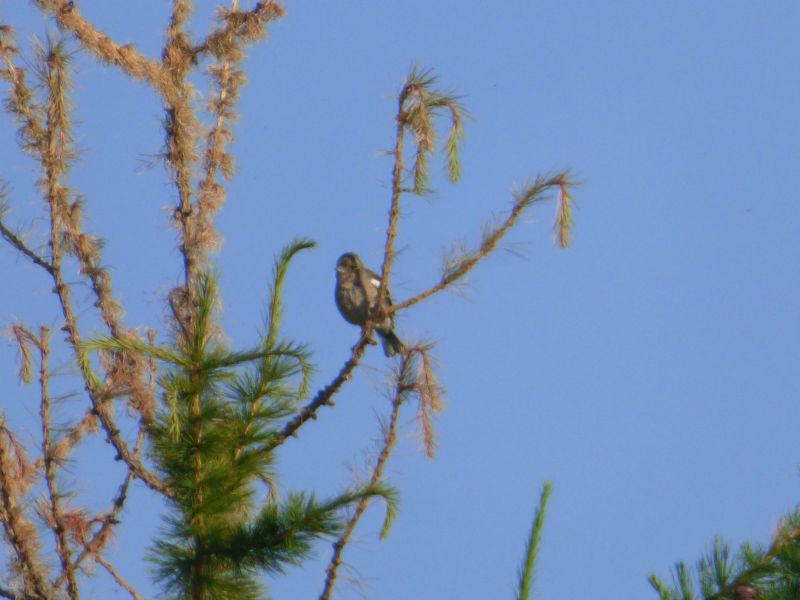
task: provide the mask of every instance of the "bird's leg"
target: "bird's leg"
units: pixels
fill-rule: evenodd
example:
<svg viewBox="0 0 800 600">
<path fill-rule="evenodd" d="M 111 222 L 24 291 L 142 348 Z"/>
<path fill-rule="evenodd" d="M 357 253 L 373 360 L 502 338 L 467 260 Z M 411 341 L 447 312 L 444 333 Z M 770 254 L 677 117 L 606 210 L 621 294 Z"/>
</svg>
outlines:
<svg viewBox="0 0 800 600">
<path fill-rule="evenodd" d="M 358 343 L 361 344 L 361 339 L 365 339 L 366 342 L 371 345 L 377 345 L 377 341 L 375 339 L 374 334 L 374 330 L 370 330 L 369 335 L 366 335 L 366 330 L 362 328 L 362 333 L 361 338 Z"/>
</svg>

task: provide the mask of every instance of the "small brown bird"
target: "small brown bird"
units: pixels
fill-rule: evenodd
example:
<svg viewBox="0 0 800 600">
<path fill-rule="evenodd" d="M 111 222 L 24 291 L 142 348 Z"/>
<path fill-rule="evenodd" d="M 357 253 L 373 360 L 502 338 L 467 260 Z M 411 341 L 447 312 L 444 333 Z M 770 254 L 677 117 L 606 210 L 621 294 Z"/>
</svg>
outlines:
<svg viewBox="0 0 800 600">
<path fill-rule="evenodd" d="M 363 327 L 377 300 L 378 288 L 380 284 L 380 276 L 365 267 L 356 253 L 345 253 L 338 259 L 336 267 L 336 283 L 335 296 L 336 304 L 340 313 L 347 322 Z M 384 352 L 387 358 L 403 352 L 404 346 L 394 332 L 394 317 L 390 314 L 382 322 L 375 325 L 375 330 L 381 339 Z M 392 302 L 388 292 L 383 305 L 390 306 Z"/>
</svg>

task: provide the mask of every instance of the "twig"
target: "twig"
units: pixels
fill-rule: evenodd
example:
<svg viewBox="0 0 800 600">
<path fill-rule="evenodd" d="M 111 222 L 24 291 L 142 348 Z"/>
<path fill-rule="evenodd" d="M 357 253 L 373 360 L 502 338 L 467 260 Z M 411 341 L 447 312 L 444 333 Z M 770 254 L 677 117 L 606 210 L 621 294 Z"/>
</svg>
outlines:
<svg viewBox="0 0 800 600">
<path fill-rule="evenodd" d="M 219 236 L 213 228 L 213 218 L 225 202 L 225 188 L 216 180 L 219 171 L 224 179 L 230 180 L 233 174 L 233 157 L 225 151 L 228 144 L 234 137 L 229 127 L 236 119 L 236 114 L 232 109 L 239 97 L 239 88 L 244 82 L 244 76 L 237 67 L 238 60 L 241 59 L 240 53 L 231 53 L 232 56 L 218 62 L 207 69 L 217 88 L 214 96 L 208 103 L 209 110 L 216 118 L 213 126 L 206 136 L 203 166 L 203 177 L 198 186 L 198 229 L 206 232 L 206 242 L 209 247 L 216 247 Z"/>
<path fill-rule="evenodd" d="M 407 379 L 407 374 L 411 367 L 412 352 L 403 355 L 403 359 L 397 380 L 390 419 L 384 435 L 384 443 L 370 478 L 369 485 L 375 485 L 380 481 L 385 466 L 396 442 L 396 434 L 399 418 L 400 408 L 406 398 L 406 394 L 410 389 Z M 326 578 L 319 600 L 329 600 L 337 577 L 338 569 L 342 562 L 341 558 L 344 548 L 349 542 L 356 526 L 366 509 L 370 498 L 365 497 L 360 499 L 353 514 L 349 520 L 340 536 L 333 545 L 333 553 L 326 571 Z"/>
<path fill-rule="evenodd" d="M 389 216 L 379 288 L 375 305 L 376 311 L 383 307 L 388 294 L 391 265 L 394 254 L 394 245 L 397 234 L 397 228 L 399 217 L 399 205 L 402 192 L 403 160 L 405 133 L 407 122 L 404 108 L 406 100 L 412 89 L 408 82 L 404 85 L 398 100 L 398 110 L 396 118 L 396 140 L 393 152 L 395 159 L 392 178 L 392 191 L 389 212 Z"/>
<path fill-rule="evenodd" d="M 78 356 L 78 362 L 84 381 L 84 387 L 90 398 L 94 412 L 106 432 L 107 438 L 118 453 L 118 458 L 124 461 L 134 474 L 153 490 L 172 498 L 172 494 L 165 484 L 152 473 L 148 471 L 132 453 L 121 436 L 108 406 L 109 401 L 104 395 L 93 373 L 85 352 L 80 349 L 81 338 L 77 328 L 77 322 L 72 308 L 68 290 L 60 273 L 59 267 L 55 288 L 60 300 L 64 317 L 66 321 L 65 327 L 68 334 L 68 341 L 73 347 Z"/>
<path fill-rule="evenodd" d="M 221 11 L 221 18 L 224 22 L 223 26 L 211 32 L 206 39 L 193 49 L 194 56 L 210 53 L 219 56 L 227 55 L 241 40 L 252 42 L 264 37 L 266 24 L 271 21 L 279 19 L 285 15 L 285 11 L 281 5 L 273 0 L 261 0 L 251 11 L 238 11 L 235 2 L 231 10 Z"/>
<path fill-rule="evenodd" d="M 191 16 L 193 8 L 193 2 L 186 0 L 172 0 L 172 12 L 170 20 L 170 25 L 168 29 L 168 36 L 174 36 L 178 35 L 182 32 L 186 22 Z"/>
<path fill-rule="evenodd" d="M 371 332 L 371 328 L 365 328 L 360 339 L 352 349 L 351 355 L 334 379 L 326 386 L 318 391 L 312 400 L 304 407 L 283 428 L 264 448 L 264 452 L 269 452 L 285 442 L 290 437 L 295 435 L 298 429 L 310 419 L 316 419 L 316 413 L 323 405 L 333 405 L 332 397 L 350 377 L 352 372 L 359 363 L 365 351 Z"/>
<path fill-rule="evenodd" d="M 12 36 L 5 30 L 0 36 L 0 53 L 3 57 L 6 67 L 6 71 L 0 71 L 0 75 L 7 79 L 11 84 L 11 94 L 7 107 L 22 123 L 19 133 L 24 141 L 23 148 L 41 153 L 45 132 L 43 122 L 42 108 L 35 100 L 33 91 L 25 82 L 25 71 L 16 67 L 11 56 L 16 52 L 16 48 L 6 39 Z"/>
<path fill-rule="evenodd" d="M 37 542 L 35 528 L 22 512 L 15 489 L 15 477 L 12 471 L 6 438 L 8 434 L 4 429 L 0 433 L 0 517 L 0 522 L 5 530 L 7 540 L 16 555 L 20 572 L 25 588 L 25 593 L 37 598 L 46 599 L 53 598 L 53 592 L 47 580 L 46 572 L 37 555 Z"/>
<path fill-rule="evenodd" d="M 49 411 L 50 407 L 48 362 L 49 354 L 49 330 L 42 326 L 38 343 L 40 354 L 40 380 L 41 396 L 40 413 L 42 432 L 42 447 L 44 463 L 44 474 L 49 498 L 50 514 L 52 521 L 51 527 L 55 536 L 56 550 L 61 563 L 62 572 L 66 579 L 67 585 L 67 592 L 71 600 L 78 600 L 78 588 L 74 565 L 71 559 L 69 544 L 59 492 L 56 488 L 55 474 L 56 466 L 52 453 L 52 443 Z"/>
<path fill-rule="evenodd" d="M 104 567 L 116 582 L 117 584 L 128 592 L 134 600 L 142 600 L 140 595 L 136 591 L 116 570 L 110 563 L 100 556 L 97 556 L 96 559 L 99 564 Z"/>
<path fill-rule="evenodd" d="M 15 234 L 0 220 L 0 235 L 21 253 L 27 257 L 35 264 L 42 268 L 52 276 L 53 274 L 53 266 L 33 251 Z M 3 216 L 0 211 L 0 218 Z"/>
<path fill-rule="evenodd" d="M 81 350 L 81 338 L 70 296 L 69 288 L 64 279 L 62 269 L 62 233 L 65 228 L 65 214 L 67 191 L 59 179 L 66 173 L 68 150 L 68 134 L 66 130 L 68 123 L 63 96 L 66 85 L 63 57 L 54 56 L 48 57 L 47 84 L 50 91 L 47 108 L 46 139 L 41 155 L 41 161 L 45 172 L 42 184 L 50 215 L 50 244 L 51 264 L 53 269 L 54 291 L 59 300 L 65 321 L 64 330 L 68 333 L 67 342 L 73 347 L 84 382 L 84 386 L 90 398 L 93 408 L 105 431 L 109 441 L 117 451 L 118 455 L 140 479 L 153 489 L 165 495 L 169 495 L 167 488 L 155 475 L 147 471 L 131 452 L 122 438 L 108 406 L 108 401 L 92 369 L 85 351 Z"/>
<path fill-rule="evenodd" d="M 67 455 L 74 446 L 82 439 L 85 432 L 95 426 L 97 422 L 97 417 L 93 409 L 89 408 L 79 422 L 69 429 L 68 433 L 52 446 L 51 454 L 55 460 L 60 460 Z M 38 471 L 42 469 L 44 465 L 44 457 L 41 457 L 34 463 L 33 468 Z"/>
<path fill-rule="evenodd" d="M 36 5 L 42 10 L 53 15 L 59 27 L 73 33 L 83 46 L 104 62 L 118 66 L 125 72 L 135 78 L 146 81 L 157 90 L 162 90 L 165 84 L 165 78 L 162 67 L 158 62 L 147 59 L 130 44 L 120 46 L 81 16 L 75 2 L 70 0 L 35 0 Z"/>
<path fill-rule="evenodd" d="M 87 557 L 98 557 L 110 536 L 112 528 L 119 523 L 117 518 L 125 503 L 130 485 L 133 480 L 133 472 L 128 468 L 124 481 L 119 487 L 117 494 L 112 501 L 112 508 L 103 515 L 95 518 L 93 522 L 100 522 L 100 527 L 89 540 L 81 538 L 80 542 L 84 548 L 74 562 L 75 567 L 80 566 Z M 140 428 L 135 449 L 135 456 L 140 456 L 142 449 L 145 435 L 144 430 Z M 57 580 L 55 584 L 57 586 L 63 582 L 63 574 Z"/>
<path fill-rule="evenodd" d="M 469 273 L 478 263 L 492 252 L 500 241 L 518 222 L 524 211 L 545 193 L 554 188 L 562 189 L 570 184 L 568 173 L 563 172 L 551 177 L 540 177 L 533 183 L 527 186 L 519 193 L 515 195 L 515 202 L 507 219 L 484 239 L 477 251 L 462 258 L 454 269 L 444 275 L 439 283 L 416 295 L 406 300 L 385 308 L 385 312 L 389 314 L 405 309 L 424 300 L 449 286 Z"/>
</svg>

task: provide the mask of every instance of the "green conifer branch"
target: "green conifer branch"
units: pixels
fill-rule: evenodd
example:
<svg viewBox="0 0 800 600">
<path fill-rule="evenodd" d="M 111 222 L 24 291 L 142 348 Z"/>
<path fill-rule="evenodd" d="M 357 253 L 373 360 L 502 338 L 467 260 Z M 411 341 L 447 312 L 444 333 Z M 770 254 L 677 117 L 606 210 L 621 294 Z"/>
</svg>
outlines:
<svg viewBox="0 0 800 600">
<path fill-rule="evenodd" d="M 529 600 L 533 587 L 533 582 L 541 535 L 549 499 L 552 489 L 552 483 L 546 482 L 543 487 L 529 536 L 526 545 L 525 557 L 519 568 L 518 575 L 518 583 L 515 596 L 516 600 Z"/>
</svg>

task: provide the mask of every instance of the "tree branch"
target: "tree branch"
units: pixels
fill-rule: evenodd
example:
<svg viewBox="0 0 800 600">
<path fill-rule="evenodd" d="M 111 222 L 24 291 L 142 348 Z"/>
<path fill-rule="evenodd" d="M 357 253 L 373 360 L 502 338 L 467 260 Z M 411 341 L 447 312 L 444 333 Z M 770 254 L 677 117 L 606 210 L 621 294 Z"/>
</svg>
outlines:
<svg viewBox="0 0 800 600">
<path fill-rule="evenodd" d="M 132 44 L 119 45 L 81 16 L 76 2 L 69 0 L 34 0 L 36 5 L 43 11 L 54 16 L 59 28 L 69 31 L 81 42 L 83 46 L 103 62 L 118 66 L 126 73 L 137 79 L 146 81 L 156 90 L 163 91 L 165 77 L 161 65 L 157 62 L 148 59 L 134 48 Z"/>
<path fill-rule="evenodd" d="M 2 222 L 3 211 L 0 211 L 0 235 L 21 253 L 31 260 L 35 264 L 43 269 L 52 276 L 53 274 L 53 266 L 33 251 L 15 234 Z"/>
<path fill-rule="evenodd" d="M 56 551 L 60 559 L 62 572 L 67 581 L 67 592 L 71 600 L 78 600 L 79 595 L 74 563 L 72 562 L 64 515 L 61 505 L 61 496 L 56 487 L 55 473 L 56 465 L 52 453 L 52 440 L 50 428 L 50 408 L 48 363 L 49 353 L 49 330 L 42 326 L 38 343 L 40 354 L 40 383 L 41 393 L 40 414 L 42 433 L 42 448 L 44 464 L 44 476 L 48 493 L 50 516 L 52 523 L 51 527 L 55 537 Z"/>
<path fill-rule="evenodd" d="M 96 559 L 99 564 L 104 567 L 116 582 L 117 584 L 128 592 L 134 600 L 142 600 L 140 595 L 136 591 L 116 570 L 110 563 L 100 556 L 97 556 Z"/>
<path fill-rule="evenodd" d="M 68 206 L 68 191 L 61 183 L 61 179 L 66 173 L 70 151 L 68 147 L 69 137 L 68 130 L 69 122 L 67 102 L 64 98 L 68 84 L 64 58 L 55 47 L 47 56 L 46 83 L 49 90 L 45 136 L 41 157 L 44 174 L 41 184 L 46 202 L 49 208 L 50 226 L 50 249 L 54 292 L 59 300 L 65 321 L 64 330 L 68 333 L 67 341 L 72 347 L 95 413 L 101 422 L 109 441 L 117 451 L 118 455 L 140 479 L 155 491 L 168 495 L 167 487 L 153 474 L 148 472 L 132 453 L 122 438 L 108 405 L 109 399 L 93 371 L 87 354 L 81 347 L 81 338 L 68 286 L 64 280 L 62 262 L 63 258 L 62 235 L 71 225 L 68 221 L 71 215 Z"/>
<path fill-rule="evenodd" d="M 312 400 L 304 407 L 283 428 L 264 448 L 264 452 L 270 452 L 282 444 L 291 436 L 295 436 L 298 429 L 310 419 L 316 419 L 316 413 L 322 406 L 334 404 L 332 397 L 351 376 L 353 371 L 359 363 L 368 344 L 371 333 L 371 326 L 364 329 L 361 337 L 353 348 L 350 356 L 334 379 L 326 386 L 318 391 Z"/>
<path fill-rule="evenodd" d="M 224 22 L 223 26 L 212 31 L 203 41 L 192 50 L 195 56 L 209 53 L 218 56 L 228 55 L 242 41 L 253 43 L 266 35 L 265 27 L 267 23 L 279 19 L 285 15 L 285 11 L 281 5 L 273 0 L 264 0 L 258 2 L 251 11 L 238 11 L 235 2 L 230 10 L 220 10 L 220 20 Z"/>
<path fill-rule="evenodd" d="M 405 401 L 408 392 L 411 388 L 408 382 L 408 375 L 412 368 L 412 352 L 403 354 L 402 361 L 395 388 L 390 419 L 384 434 L 384 443 L 372 472 L 369 483 L 370 487 L 378 484 L 381 479 L 385 465 L 395 445 L 400 407 Z M 356 526 L 366 509 L 370 498 L 364 497 L 358 501 L 355 511 L 347 523 L 342 533 L 333 545 L 333 553 L 326 571 L 326 578 L 319 600 L 329 600 L 337 577 L 337 573 L 342 561 L 342 554 L 345 547 L 349 542 Z"/>
<path fill-rule="evenodd" d="M 408 80 L 402 90 L 398 100 L 398 106 L 396 118 L 396 139 L 393 154 L 395 158 L 392 177 L 392 190 L 390 203 L 389 216 L 380 281 L 374 310 L 378 313 L 383 306 L 388 295 L 391 266 L 394 254 L 394 245 L 397 234 L 397 228 L 399 217 L 399 205 L 402 192 L 403 158 L 406 122 L 406 117 L 404 107 L 407 97 L 411 91 Z M 375 318 L 379 318 L 379 314 L 375 314 Z"/>
<path fill-rule="evenodd" d="M 35 528 L 22 511 L 18 495 L 15 490 L 18 483 L 18 475 L 14 474 L 10 459 L 7 438 L 10 435 L 4 427 L 0 430 L 0 517 L 0 521 L 5 531 L 7 540 L 17 558 L 19 570 L 23 581 L 25 593 L 38 599 L 54 599 L 54 593 L 47 580 L 46 571 L 38 556 L 38 542 Z"/>
<path fill-rule="evenodd" d="M 551 177 L 540 177 L 534 182 L 515 195 L 515 202 L 509 215 L 503 223 L 491 231 L 483 240 L 477 251 L 459 258 L 444 275 L 439 283 L 408 299 L 386 308 L 385 312 L 389 314 L 405 309 L 424 300 L 446 288 L 467 275 L 477 264 L 491 253 L 502 239 L 518 222 L 525 210 L 529 207 L 545 193 L 555 188 L 561 190 L 571 184 L 568 172 L 563 172 Z"/>
<path fill-rule="evenodd" d="M 103 515 L 96 517 L 91 521 L 95 523 L 99 522 L 100 526 L 90 539 L 80 538 L 80 542 L 84 548 L 74 562 L 75 567 L 80 566 L 87 557 L 98 558 L 111 536 L 111 529 L 120 522 L 117 518 L 125 503 L 130 485 L 133 480 L 133 472 L 128 468 L 124 481 L 119 487 L 117 494 L 112 501 L 112 508 Z M 145 435 L 144 430 L 140 429 L 135 449 L 135 456 L 140 457 Z M 63 582 L 63 573 L 56 582 L 56 587 Z"/>
</svg>

